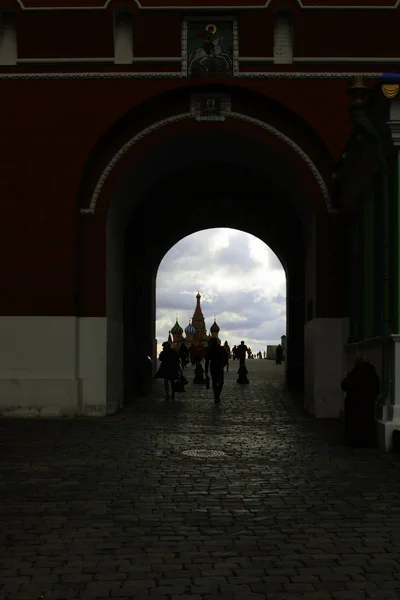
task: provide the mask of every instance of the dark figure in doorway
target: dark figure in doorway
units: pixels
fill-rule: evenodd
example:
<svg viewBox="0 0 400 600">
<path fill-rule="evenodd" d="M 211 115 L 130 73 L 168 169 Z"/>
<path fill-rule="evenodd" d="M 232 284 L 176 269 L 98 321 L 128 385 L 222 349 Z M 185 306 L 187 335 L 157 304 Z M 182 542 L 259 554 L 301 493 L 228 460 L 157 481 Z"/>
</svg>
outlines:
<svg viewBox="0 0 400 600">
<path fill-rule="evenodd" d="M 283 355 L 283 349 L 281 345 L 282 344 L 279 344 L 276 349 L 276 364 L 280 364 L 282 363 Z"/>
<path fill-rule="evenodd" d="M 341 383 L 341 388 L 346 394 L 344 406 L 345 432 L 345 442 L 354 447 L 376 447 L 376 424 L 375 415 L 376 401 L 379 391 L 379 379 L 374 366 L 369 363 L 368 359 L 357 356 L 354 367 Z"/>
<path fill-rule="evenodd" d="M 163 349 L 160 354 L 159 357 L 161 364 L 155 376 L 155 377 L 164 379 L 165 395 L 166 401 L 169 401 L 170 397 L 169 392 L 169 383 L 171 388 L 171 398 L 175 399 L 174 386 L 174 381 L 178 380 L 180 376 L 179 357 L 177 352 L 172 348 L 169 342 L 164 342 L 162 345 Z"/>
<path fill-rule="evenodd" d="M 223 347 L 227 355 L 227 364 L 226 362 L 227 373 L 229 370 L 229 366 L 230 352 L 230 348 L 227 341 L 226 340 Z"/>
<path fill-rule="evenodd" d="M 205 371 L 206 379 L 208 376 L 208 371 L 210 370 L 214 395 L 214 401 L 217 405 L 220 401 L 220 397 L 224 383 L 224 368 L 227 364 L 228 359 L 227 354 L 224 348 L 218 345 L 218 340 L 214 338 L 210 340 L 206 353 L 205 362 Z"/>
<path fill-rule="evenodd" d="M 245 364 L 246 356 L 247 352 L 248 354 L 248 349 L 243 340 L 241 343 L 237 348 L 236 351 L 236 356 L 239 360 L 241 366 Z"/>
</svg>

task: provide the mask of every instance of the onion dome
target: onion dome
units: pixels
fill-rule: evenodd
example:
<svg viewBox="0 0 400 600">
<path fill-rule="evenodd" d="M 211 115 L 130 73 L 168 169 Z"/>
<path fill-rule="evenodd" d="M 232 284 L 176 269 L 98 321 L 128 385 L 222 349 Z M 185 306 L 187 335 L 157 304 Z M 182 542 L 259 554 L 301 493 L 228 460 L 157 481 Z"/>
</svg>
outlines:
<svg viewBox="0 0 400 600">
<path fill-rule="evenodd" d="M 214 320 L 214 324 L 210 327 L 210 332 L 213 333 L 218 333 L 220 330 L 219 326 L 217 325 L 216 320 Z"/>
<path fill-rule="evenodd" d="M 172 343 L 171 331 L 169 331 L 168 341 L 171 345 Z"/>
<path fill-rule="evenodd" d="M 196 332 L 196 328 L 192 325 L 191 320 L 188 325 L 185 329 L 185 333 L 188 335 L 194 335 Z"/>
<path fill-rule="evenodd" d="M 177 319 L 175 324 L 171 330 L 171 333 L 174 335 L 181 335 L 183 332 L 183 330 L 179 324 Z"/>
</svg>

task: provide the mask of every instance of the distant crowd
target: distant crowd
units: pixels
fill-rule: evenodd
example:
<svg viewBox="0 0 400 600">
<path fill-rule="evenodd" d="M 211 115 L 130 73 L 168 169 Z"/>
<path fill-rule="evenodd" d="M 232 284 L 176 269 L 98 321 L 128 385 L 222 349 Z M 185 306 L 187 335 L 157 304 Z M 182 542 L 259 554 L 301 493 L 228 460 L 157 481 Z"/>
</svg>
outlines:
<svg viewBox="0 0 400 600">
<path fill-rule="evenodd" d="M 267 359 L 266 352 L 253 353 L 243 340 L 240 345 L 236 345 L 231 349 L 226 340 L 222 346 L 219 339 L 211 338 L 207 345 L 193 343 L 189 348 L 182 342 L 176 350 L 169 341 L 164 342 L 159 357 L 161 364 L 155 376 L 164 380 L 166 400 L 175 399 L 175 392 L 184 392 L 188 382 L 182 373 L 190 363 L 195 367 L 195 378 L 193 383 L 205 383 L 208 390 L 209 386 L 208 374 L 210 371 L 215 403 L 219 403 L 224 381 L 224 370 L 229 371 L 229 360 L 239 360 L 240 365 L 239 374 L 244 365 L 246 359 Z M 276 363 L 281 364 L 283 357 L 283 348 L 279 344 L 276 349 Z M 202 365 L 205 360 L 205 366 L 204 371 Z"/>
</svg>

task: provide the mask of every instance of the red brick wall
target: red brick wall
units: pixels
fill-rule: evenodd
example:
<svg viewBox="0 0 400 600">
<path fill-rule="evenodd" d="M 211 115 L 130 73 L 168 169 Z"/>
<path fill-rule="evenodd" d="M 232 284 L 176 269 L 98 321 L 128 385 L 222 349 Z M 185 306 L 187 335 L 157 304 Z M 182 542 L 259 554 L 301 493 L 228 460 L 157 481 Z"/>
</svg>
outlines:
<svg viewBox="0 0 400 600">
<path fill-rule="evenodd" d="M 19 58 L 65 58 L 114 57 L 113 14 L 109 12 L 97 11 L 81 11 L 77 12 L 61 11 L 39 11 L 37 12 L 21 12 L 17 14 L 17 20 L 18 54 Z"/>
<path fill-rule="evenodd" d="M 338 11 L 318 11 L 309 10 L 300 12 L 297 16 L 294 26 L 294 55 L 306 57 L 321 56 L 330 57 L 400 57 L 400 51 L 397 41 L 398 32 L 400 27 L 400 11 L 360 11 L 356 10 Z"/>
<path fill-rule="evenodd" d="M 4 115 L 2 133 L 3 144 L 0 150 L 2 217 L 0 224 L 0 253 L 8 259 L 2 261 L 1 271 L 2 291 L 0 295 L 0 314 L 74 314 L 74 301 L 76 290 L 76 249 L 77 197 L 84 166 L 91 149 L 107 128 L 134 105 L 149 95 L 175 85 L 174 81 L 112 80 L 42 80 L 38 81 L 16 81 L 8 83 L 8 93 L 2 101 Z M 343 123 L 345 103 L 342 99 L 343 85 L 338 82 L 257 81 L 251 86 L 276 97 L 308 118 L 333 150 L 341 147 L 347 136 L 346 126 L 338 127 L 338 123 Z M 105 311 L 104 286 L 104 214 L 102 219 L 85 217 L 86 242 L 95 247 L 96 263 L 89 267 L 97 283 L 91 291 L 92 302 L 88 308 L 95 317 Z M 334 110 L 335 104 L 344 108 L 338 115 Z M 321 109 L 320 97 L 328 99 Z M 332 118 L 326 118 L 330 108 Z"/>
</svg>

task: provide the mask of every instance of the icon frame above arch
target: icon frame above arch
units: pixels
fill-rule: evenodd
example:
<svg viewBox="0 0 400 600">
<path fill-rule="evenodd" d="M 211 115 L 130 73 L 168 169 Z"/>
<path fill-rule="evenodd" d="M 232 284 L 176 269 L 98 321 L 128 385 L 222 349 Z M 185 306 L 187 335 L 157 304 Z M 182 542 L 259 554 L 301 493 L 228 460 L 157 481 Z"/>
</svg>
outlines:
<svg viewBox="0 0 400 600">
<path fill-rule="evenodd" d="M 223 122 L 231 112 L 231 97 L 229 94 L 221 93 L 193 93 L 190 98 L 190 111 L 197 121 L 207 121 L 212 122 L 219 121 Z"/>
<path fill-rule="evenodd" d="M 220 16 L 211 15 L 193 17 L 185 16 L 182 22 L 181 53 L 182 77 L 196 79 L 215 77 L 221 78 L 237 77 L 239 73 L 239 35 L 237 18 L 233 16 Z"/>
</svg>

